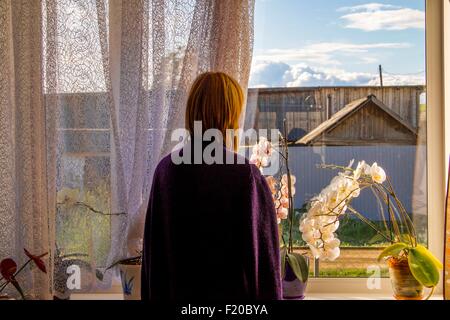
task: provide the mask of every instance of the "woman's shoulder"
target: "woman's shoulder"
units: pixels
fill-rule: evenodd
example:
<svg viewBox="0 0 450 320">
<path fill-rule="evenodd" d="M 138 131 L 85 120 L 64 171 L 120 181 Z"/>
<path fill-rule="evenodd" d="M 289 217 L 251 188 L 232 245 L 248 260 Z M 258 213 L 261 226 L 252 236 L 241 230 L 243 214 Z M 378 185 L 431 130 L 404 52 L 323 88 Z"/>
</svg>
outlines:
<svg viewBox="0 0 450 320">
<path fill-rule="evenodd" d="M 169 154 L 165 156 L 160 160 L 155 169 L 155 175 L 157 175 L 163 172 L 167 172 L 173 164 L 172 158 L 171 154 Z"/>
<path fill-rule="evenodd" d="M 224 171 L 233 172 L 239 172 L 256 182 L 261 182 L 264 178 L 260 170 L 243 155 L 224 148 L 223 162 L 214 163 L 217 169 L 217 164 L 220 164 Z M 182 161 L 183 155 L 183 149 L 178 149 L 163 157 L 158 164 L 155 170 L 155 175 L 158 175 L 170 172 L 179 166 L 196 165 L 187 161 Z M 210 166 L 207 164 L 203 163 L 202 166 Z"/>
</svg>

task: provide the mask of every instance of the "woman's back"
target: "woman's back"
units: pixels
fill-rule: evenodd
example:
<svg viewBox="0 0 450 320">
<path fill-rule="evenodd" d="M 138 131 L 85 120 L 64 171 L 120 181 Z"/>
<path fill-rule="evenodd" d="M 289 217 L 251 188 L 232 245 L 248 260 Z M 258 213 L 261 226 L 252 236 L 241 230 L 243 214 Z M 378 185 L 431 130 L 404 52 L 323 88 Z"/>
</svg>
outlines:
<svg viewBox="0 0 450 320">
<path fill-rule="evenodd" d="M 144 250 L 144 258 L 142 270 L 142 298 L 156 300 L 222 300 L 226 299 L 249 300 L 269 300 L 281 298 L 281 284 L 276 216 L 273 201 L 267 184 L 257 168 L 246 161 L 242 164 L 187 164 L 175 165 L 170 155 L 161 161 L 155 173 L 145 229 Z M 225 153 L 224 157 L 232 152 L 224 148 Z"/>
</svg>

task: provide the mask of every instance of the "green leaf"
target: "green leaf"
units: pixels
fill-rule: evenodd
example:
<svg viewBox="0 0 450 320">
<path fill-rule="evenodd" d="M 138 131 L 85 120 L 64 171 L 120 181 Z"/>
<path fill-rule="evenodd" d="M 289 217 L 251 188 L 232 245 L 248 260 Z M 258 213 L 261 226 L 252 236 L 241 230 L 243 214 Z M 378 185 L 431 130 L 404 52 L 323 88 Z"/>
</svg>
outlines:
<svg viewBox="0 0 450 320">
<path fill-rule="evenodd" d="M 437 285 L 439 281 L 439 271 L 434 261 L 423 249 L 419 248 L 412 248 L 409 250 L 408 259 L 409 265 L 411 272 L 417 281 L 427 288 L 431 288 Z"/>
<path fill-rule="evenodd" d="M 434 263 L 436 267 L 440 270 L 444 269 L 443 268 L 443 265 L 441 261 L 436 258 L 427 248 L 421 245 L 419 245 L 415 248 L 418 250 L 424 255 L 428 256 Z"/>
<path fill-rule="evenodd" d="M 22 289 L 17 280 L 13 277 L 10 283 L 14 286 L 21 296 L 23 300 L 26 300 L 26 298 Z"/>
<path fill-rule="evenodd" d="M 373 236 L 373 237 L 368 240 L 368 244 L 374 244 L 385 240 L 385 238 L 380 234 L 378 233 Z"/>
<path fill-rule="evenodd" d="M 308 264 L 305 257 L 304 256 L 300 254 L 292 253 L 293 254 L 288 253 L 287 255 L 288 261 L 289 264 L 297 278 L 303 282 L 306 282 L 308 278 L 309 268 L 308 269 Z"/>
<path fill-rule="evenodd" d="M 104 275 L 101 271 L 102 270 L 96 269 L 96 276 L 98 280 L 103 281 Z"/>
<path fill-rule="evenodd" d="M 404 243 L 400 242 L 398 243 L 396 243 L 386 248 L 382 251 L 378 257 L 378 261 L 380 261 L 384 258 L 389 257 L 395 257 L 399 255 L 402 251 L 408 248 L 408 245 Z"/>
<path fill-rule="evenodd" d="M 285 278 L 286 262 L 287 252 L 287 248 L 285 247 L 280 250 L 281 268 L 281 278 L 283 279 Z"/>
</svg>

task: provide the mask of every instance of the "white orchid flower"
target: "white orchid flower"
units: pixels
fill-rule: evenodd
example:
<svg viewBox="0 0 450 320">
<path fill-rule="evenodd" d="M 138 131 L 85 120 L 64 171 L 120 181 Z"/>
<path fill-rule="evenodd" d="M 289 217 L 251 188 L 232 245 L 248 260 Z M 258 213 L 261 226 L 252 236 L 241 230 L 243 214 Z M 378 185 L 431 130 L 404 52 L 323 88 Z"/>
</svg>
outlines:
<svg viewBox="0 0 450 320">
<path fill-rule="evenodd" d="M 278 218 L 280 218 L 282 220 L 286 220 L 288 217 L 288 209 L 283 207 L 281 207 L 277 209 L 277 214 Z"/>
<path fill-rule="evenodd" d="M 324 250 L 322 255 L 322 259 L 326 261 L 331 261 L 331 262 L 336 260 L 340 255 L 340 249 L 339 247 L 335 247 L 337 248 L 326 250 Z"/>
<path fill-rule="evenodd" d="M 374 163 L 371 168 L 370 171 L 371 176 L 373 181 L 376 183 L 381 184 L 385 182 L 386 180 L 386 174 L 383 168 L 382 168 L 376 163 Z"/>
</svg>

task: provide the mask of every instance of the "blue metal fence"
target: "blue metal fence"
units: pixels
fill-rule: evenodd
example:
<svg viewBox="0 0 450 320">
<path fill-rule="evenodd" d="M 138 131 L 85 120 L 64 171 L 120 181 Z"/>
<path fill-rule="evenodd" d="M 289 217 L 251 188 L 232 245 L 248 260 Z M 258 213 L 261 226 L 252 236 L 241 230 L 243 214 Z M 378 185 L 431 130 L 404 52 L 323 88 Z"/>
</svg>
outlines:
<svg viewBox="0 0 450 320">
<path fill-rule="evenodd" d="M 295 202 L 295 208 L 301 208 L 303 204 L 321 191 L 331 180 L 338 173 L 331 170 L 319 168 L 316 165 L 327 164 L 348 165 L 353 158 L 357 162 L 363 160 L 371 164 L 376 161 L 381 167 L 383 167 L 392 180 L 393 185 L 399 197 L 402 201 L 408 212 L 412 213 L 412 201 L 414 174 L 414 169 L 416 153 L 416 146 L 353 146 L 333 147 L 329 146 L 323 147 L 290 147 L 290 164 L 292 172 L 297 178 Z M 380 215 L 376 200 L 370 190 L 365 190 L 360 197 L 354 200 L 353 205 L 356 209 L 367 217 L 373 220 L 378 220 Z"/>
</svg>

